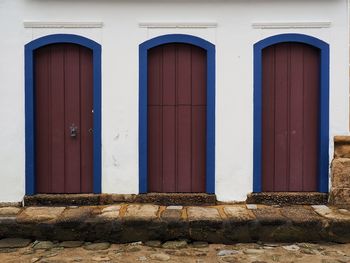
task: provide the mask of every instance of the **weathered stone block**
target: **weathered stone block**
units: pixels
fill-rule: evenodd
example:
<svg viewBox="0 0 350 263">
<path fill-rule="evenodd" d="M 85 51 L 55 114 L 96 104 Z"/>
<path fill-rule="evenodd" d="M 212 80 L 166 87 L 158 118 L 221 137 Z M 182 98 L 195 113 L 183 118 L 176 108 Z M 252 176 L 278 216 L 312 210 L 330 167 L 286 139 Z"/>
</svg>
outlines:
<svg viewBox="0 0 350 263">
<path fill-rule="evenodd" d="M 332 187 L 339 188 L 350 188 L 350 159 L 346 158 L 337 158 L 332 161 Z"/>
<path fill-rule="evenodd" d="M 166 221 L 176 221 L 181 220 L 182 210 L 176 209 L 168 209 L 164 210 L 161 216 L 161 220 L 162 219 Z"/>
<path fill-rule="evenodd" d="M 30 223 L 43 222 L 52 220 L 56 219 L 62 214 L 65 209 L 65 207 L 29 207 L 25 209 L 18 215 L 17 220 L 20 223 Z"/>
<path fill-rule="evenodd" d="M 333 187 L 331 188 L 330 199 L 330 203 L 336 205 L 349 205 L 350 203 L 350 188 L 339 188 Z"/>
<path fill-rule="evenodd" d="M 220 214 L 216 208 L 204 207 L 189 207 L 187 210 L 188 217 L 189 221 L 204 220 L 221 220 Z"/>
<path fill-rule="evenodd" d="M 255 219 L 255 217 L 252 211 L 244 207 L 238 206 L 226 206 L 225 208 L 224 206 L 224 211 L 228 218 L 231 220 L 240 222 L 241 221 L 243 222 L 253 220 Z"/>
<path fill-rule="evenodd" d="M 350 136 L 335 136 L 334 139 L 334 146 L 335 144 L 334 151 L 334 157 L 337 158 L 350 158 Z"/>
<path fill-rule="evenodd" d="M 157 214 L 159 207 L 160 206 L 154 205 L 150 205 L 144 204 L 146 205 L 129 205 L 127 208 L 127 210 L 125 215 L 125 219 L 129 219 L 131 218 L 145 220 L 157 219 Z"/>
<path fill-rule="evenodd" d="M 110 206 L 106 207 L 101 210 L 101 214 L 98 215 L 98 217 L 106 219 L 118 219 L 119 217 L 121 206 L 122 205 L 113 205 L 115 206 Z"/>
<path fill-rule="evenodd" d="M 17 215 L 20 211 L 21 209 L 17 207 L 4 207 L 0 208 L 0 214 L 1 218 L 3 216 L 13 216 Z"/>
</svg>

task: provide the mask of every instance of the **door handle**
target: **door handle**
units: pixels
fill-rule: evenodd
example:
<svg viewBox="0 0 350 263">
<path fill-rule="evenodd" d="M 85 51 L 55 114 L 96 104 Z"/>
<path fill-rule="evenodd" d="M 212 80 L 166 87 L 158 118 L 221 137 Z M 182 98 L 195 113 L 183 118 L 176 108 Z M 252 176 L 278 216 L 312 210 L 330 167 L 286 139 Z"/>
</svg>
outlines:
<svg viewBox="0 0 350 263">
<path fill-rule="evenodd" d="M 75 138 L 77 137 L 78 129 L 78 127 L 73 123 L 70 127 L 70 137 Z"/>
</svg>

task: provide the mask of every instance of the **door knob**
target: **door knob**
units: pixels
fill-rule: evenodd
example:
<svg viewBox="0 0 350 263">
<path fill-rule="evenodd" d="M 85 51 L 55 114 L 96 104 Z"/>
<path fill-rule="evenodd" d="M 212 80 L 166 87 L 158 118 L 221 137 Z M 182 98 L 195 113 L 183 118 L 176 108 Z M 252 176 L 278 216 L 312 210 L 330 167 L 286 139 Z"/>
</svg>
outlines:
<svg viewBox="0 0 350 263">
<path fill-rule="evenodd" d="M 75 124 L 72 124 L 70 127 L 70 136 L 74 138 L 77 136 L 78 128 L 79 127 L 75 126 Z"/>
</svg>

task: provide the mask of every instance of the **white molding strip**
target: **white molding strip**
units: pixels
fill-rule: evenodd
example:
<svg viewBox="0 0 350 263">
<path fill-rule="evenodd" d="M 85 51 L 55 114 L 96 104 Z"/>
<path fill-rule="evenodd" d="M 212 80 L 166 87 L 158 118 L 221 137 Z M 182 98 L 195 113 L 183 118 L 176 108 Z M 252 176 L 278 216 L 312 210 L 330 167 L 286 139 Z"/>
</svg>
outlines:
<svg viewBox="0 0 350 263">
<path fill-rule="evenodd" d="M 25 28 L 102 28 L 103 26 L 103 22 L 49 22 L 29 21 L 24 21 L 23 24 Z"/>
<path fill-rule="evenodd" d="M 217 27 L 217 23 L 215 22 L 140 22 L 139 25 L 139 27 L 144 28 L 215 28 Z"/>
<path fill-rule="evenodd" d="M 256 22 L 252 23 L 252 27 L 255 29 L 274 29 L 293 28 L 328 28 L 332 25 L 330 21 L 291 21 L 289 22 Z"/>
</svg>

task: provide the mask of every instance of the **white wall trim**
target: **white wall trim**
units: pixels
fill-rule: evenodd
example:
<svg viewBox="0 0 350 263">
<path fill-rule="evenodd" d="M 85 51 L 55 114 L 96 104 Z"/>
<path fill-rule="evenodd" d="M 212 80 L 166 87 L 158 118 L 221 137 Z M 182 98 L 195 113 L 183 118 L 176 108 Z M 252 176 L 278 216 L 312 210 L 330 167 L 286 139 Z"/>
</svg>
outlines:
<svg viewBox="0 0 350 263">
<path fill-rule="evenodd" d="M 139 27 L 144 28 L 215 28 L 217 27 L 217 23 L 215 22 L 140 22 L 139 25 Z"/>
<path fill-rule="evenodd" d="M 253 22 L 251 26 L 255 29 L 266 29 L 295 28 L 328 28 L 332 25 L 330 21 L 290 21 L 288 22 Z"/>
<path fill-rule="evenodd" d="M 25 28 L 102 28 L 103 26 L 103 22 L 53 22 L 49 21 L 45 22 L 37 21 L 24 21 L 23 24 Z"/>
</svg>

